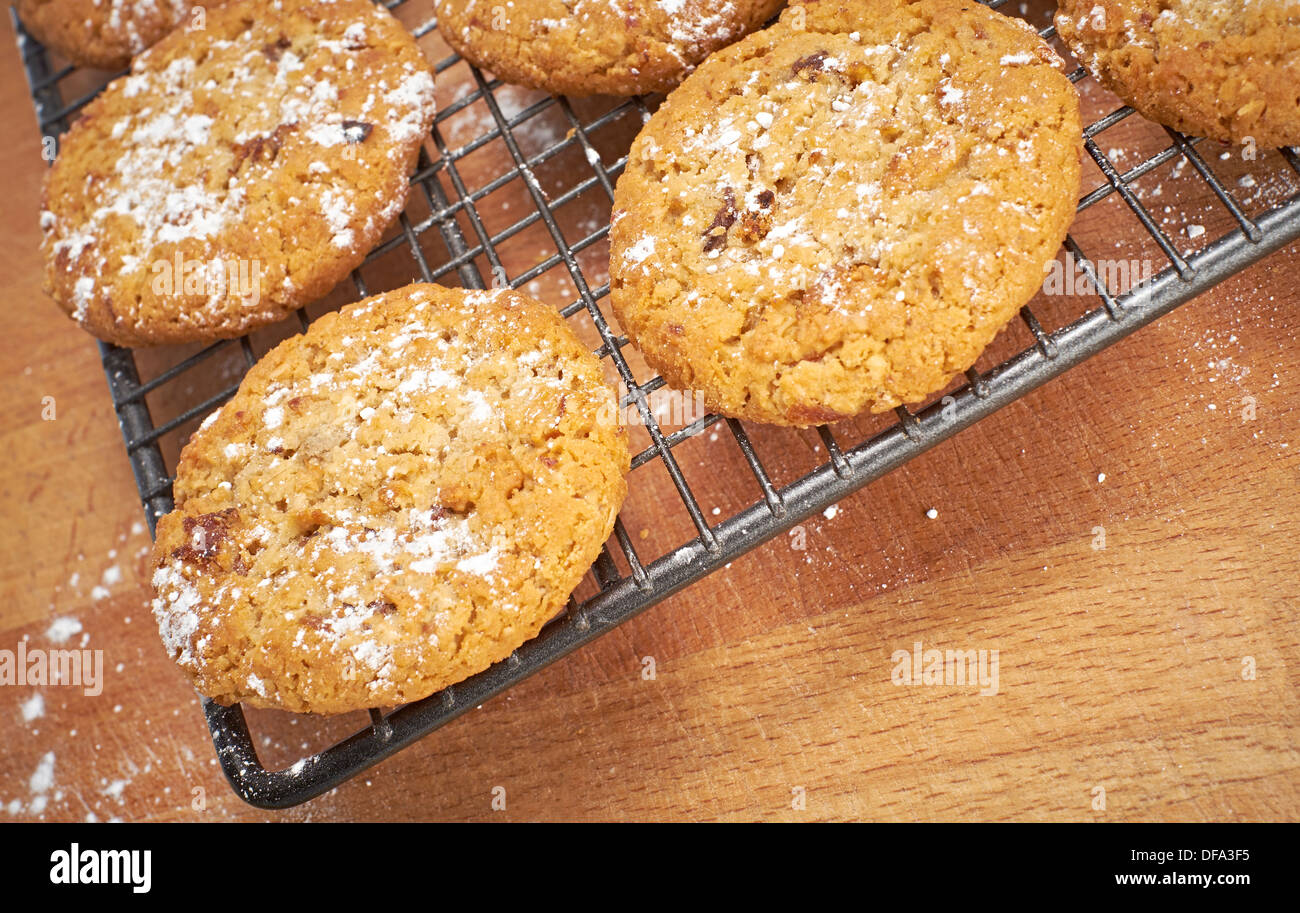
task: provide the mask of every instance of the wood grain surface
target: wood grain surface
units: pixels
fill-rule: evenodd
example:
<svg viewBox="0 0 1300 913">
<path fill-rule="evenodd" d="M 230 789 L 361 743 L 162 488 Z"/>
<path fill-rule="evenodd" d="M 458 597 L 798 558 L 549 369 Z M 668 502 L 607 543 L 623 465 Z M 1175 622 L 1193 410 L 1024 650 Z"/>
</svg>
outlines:
<svg viewBox="0 0 1300 913">
<path fill-rule="evenodd" d="M 820 515 L 323 797 L 283 813 L 248 808 L 224 784 L 196 698 L 162 651 L 148 605 L 147 532 L 94 343 L 41 295 L 37 219 L 44 161 L 8 17 L 0 28 L 0 174 L 0 266 L 6 320 L 0 410 L 5 460 L 0 536 L 0 649 L 74 647 L 105 651 L 105 684 L 97 697 L 69 687 L 0 686 L 0 816 L 20 820 L 663 820 L 1293 820 L 1300 816 L 1300 621 L 1300 438 L 1297 434 L 1300 247 L 1293 245 Z M 752 501 L 757 493 L 725 428 L 681 445 L 676 452 L 708 515 L 722 517 Z M 1171 164 L 1153 177 L 1143 197 L 1184 249 L 1228 229 L 1230 219 L 1188 169 Z M 661 468 L 638 470 L 624 520 L 639 548 L 653 556 L 691 536 L 691 525 Z M 364 724 L 364 714 L 326 720 L 261 712 L 249 715 L 267 765 L 287 764 Z M 997 685 L 900 683 L 896 653 L 924 649 L 997 652 Z M 1075 233 L 1093 256 L 1154 256 L 1129 212 L 1114 198 L 1086 213 Z M 1252 206 L 1298 191 L 1273 152 L 1249 162 L 1214 148 L 1205 155 Z M 792 480 L 826 457 L 815 434 L 751 426 L 750 435 L 780 483 Z M 1168 143 L 1159 129 L 1133 119 L 1098 141 L 1119 158 Z M 530 228 L 503 257 L 511 275 L 535 262 L 550 241 Z M 1042 295 L 1033 305 L 1051 330 L 1084 305 Z M 1022 325 L 1007 330 L 980 364 L 986 368 L 1031 340 Z M 529 290 L 560 305 L 574 296 L 557 269 Z M 528 207 L 518 187 L 481 201 L 518 219 Z M 501 167 L 488 150 L 463 166 L 468 182 Z M 608 213 L 599 200 L 563 217 L 575 229 Z M 1116 103 L 1091 86 L 1083 97 L 1092 117 Z M 842 432 L 851 441 L 886 419 L 862 419 Z M 429 14 L 413 5 L 401 15 L 412 26 Z M 628 131 L 616 127 L 603 142 L 626 145 Z"/>
</svg>

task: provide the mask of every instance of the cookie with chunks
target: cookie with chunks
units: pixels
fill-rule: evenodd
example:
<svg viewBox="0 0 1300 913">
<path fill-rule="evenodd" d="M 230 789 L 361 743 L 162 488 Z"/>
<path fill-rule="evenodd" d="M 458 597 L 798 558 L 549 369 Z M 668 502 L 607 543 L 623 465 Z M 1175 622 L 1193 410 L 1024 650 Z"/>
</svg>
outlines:
<svg viewBox="0 0 1300 913">
<path fill-rule="evenodd" d="M 666 100 L 637 137 L 617 186 L 611 238 L 611 301 L 623 329 L 669 385 L 701 393 L 711 407 L 729 416 L 804 427 L 920 401 L 972 364 L 1005 323 L 1036 293 L 1076 211 L 1082 138 L 1077 96 L 1058 58 L 1027 24 L 974 3 L 943 0 L 809 1 L 787 9 L 779 23 L 713 55 Z"/>
<path fill-rule="evenodd" d="M 1144 116 L 1178 130 L 1227 142 L 1253 141 L 1264 148 L 1300 144 L 1300 1 L 1286 0 L 1059 0 L 1055 24 L 1061 39 L 1099 81 Z"/>
<path fill-rule="evenodd" d="M 198 23 L 206 13 L 193 12 L 194 8 L 215 6 L 225 0 L 16 0 L 15 5 L 24 28 L 45 46 L 58 52 L 76 65 L 111 70 L 123 69 L 134 56 L 155 43 L 190 17 Z"/>
<path fill-rule="evenodd" d="M 110 84 L 69 131 L 47 179 L 41 222 L 48 294 L 83 327 L 103 340 L 133 346 L 230 338 L 276 320 L 323 295 L 360 263 L 404 205 L 418 152 L 435 114 L 432 70 L 408 32 L 385 10 L 365 0 L 237 0 L 208 11 L 204 28 L 180 28 L 137 57 L 128 75 Z"/>
<path fill-rule="evenodd" d="M 783 6 L 783 0 L 531 0 L 501 3 L 490 0 L 435 0 L 440 34 L 462 56 L 508 82 L 563 95 L 629 95 L 668 91 L 707 56 L 761 26 Z"/>
<path fill-rule="evenodd" d="M 513 291 L 471 292 L 419 283 L 345 307 L 276 347 L 251 369 L 234 397 L 203 424 L 182 452 L 175 485 L 176 510 L 159 520 L 153 556 L 154 609 L 165 647 L 202 693 L 220 702 L 330 714 L 415 701 L 503 660 L 560 611 L 610 534 L 625 492 L 630 451 L 600 365 L 552 309 Z"/>
</svg>

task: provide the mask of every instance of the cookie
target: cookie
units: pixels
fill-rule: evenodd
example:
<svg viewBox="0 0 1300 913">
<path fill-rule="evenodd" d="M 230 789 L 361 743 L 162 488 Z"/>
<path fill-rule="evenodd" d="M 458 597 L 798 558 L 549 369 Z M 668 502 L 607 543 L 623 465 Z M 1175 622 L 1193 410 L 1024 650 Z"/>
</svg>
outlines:
<svg viewBox="0 0 1300 913">
<path fill-rule="evenodd" d="M 325 294 L 363 260 L 405 204 L 411 172 L 434 115 L 433 76 L 413 38 L 387 11 L 365 0 L 240 0 L 208 11 L 204 28 L 180 28 L 136 58 L 129 74 L 110 84 L 69 131 L 47 179 L 41 221 L 47 293 L 83 327 L 103 340 L 131 346 L 230 338 L 274 321 Z"/>
<path fill-rule="evenodd" d="M 783 0 L 531 0 L 500 3 L 495 0 L 435 0 L 439 31 L 459 54 L 505 81 L 557 94 L 582 96 L 595 94 L 628 95 L 668 91 L 712 52 L 759 28 L 783 6 Z"/>
<path fill-rule="evenodd" d="M 154 610 L 165 646 L 201 692 L 217 700 L 306 712 L 332 713 L 415 701 L 503 660 L 560 611 L 610 534 L 625 491 L 630 452 L 600 365 L 553 310 L 514 291 L 469 292 L 420 283 L 343 308 L 276 347 L 250 370 L 235 396 L 206 421 L 183 450 L 175 484 L 176 510 L 159 520 L 154 551 Z"/>
<path fill-rule="evenodd" d="M 819 424 L 922 400 L 972 364 L 1000 329 L 1036 293 L 1076 211 L 1082 139 L 1078 100 L 1059 59 L 1027 24 L 975 4 L 955 0 L 808 2 L 788 8 L 777 24 L 713 55 L 667 98 L 635 141 L 617 186 L 611 238 L 611 302 L 623 329 L 669 385 L 701 394 L 712 408 L 730 416 L 798 427 Z"/>
<path fill-rule="evenodd" d="M 1056 27 L 1065 44 L 1099 81 L 1145 117 L 1184 132 L 1228 142 L 1250 142 L 1266 147 L 1300 144 L 1300 2 L 1286 0 L 1059 0 Z"/>
<path fill-rule="evenodd" d="M 207 14 L 191 13 L 191 8 L 216 6 L 224 0 L 16 0 L 16 6 L 24 28 L 48 48 L 54 49 L 76 65 L 115 70 L 124 68 L 132 57 L 152 45 L 188 19 L 198 22 Z"/>
</svg>

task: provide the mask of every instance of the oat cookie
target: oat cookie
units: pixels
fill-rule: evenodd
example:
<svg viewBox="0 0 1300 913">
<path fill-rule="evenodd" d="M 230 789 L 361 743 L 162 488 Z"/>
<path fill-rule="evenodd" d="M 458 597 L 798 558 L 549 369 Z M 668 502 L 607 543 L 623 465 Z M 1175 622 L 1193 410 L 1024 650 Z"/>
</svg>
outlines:
<svg viewBox="0 0 1300 913">
<path fill-rule="evenodd" d="M 25 28 L 44 45 L 57 51 L 76 65 L 113 70 L 124 68 L 131 58 L 156 42 L 187 19 L 192 8 L 216 6 L 225 0 L 16 0 L 16 7 Z"/>
<path fill-rule="evenodd" d="M 702 393 L 711 407 L 731 416 L 802 427 L 921 400 L 968 366 L 1038 288 L 1076 210 L 1082 137 L 1077 97 L 1059 59 L 1024 22 L 958 0 L 810 2 L 788 8 L 778 24 L 713 55 L 669 97 L 638 136 L 617 187 L 611 242 L 611 301 L 623 328 L 669 385 Z"/>
<path fill-rule="evenodd" d="M 1263 147 L 1300 144 L 1300 3 L 1295 0 L 1059 0 L 1056 29 L 1074 55 L 1107 87 L 1144 116 L 1181 131 L 1227 142 L 1243 142 L 1250 138 Z"/>
<path fill-rule="evenodd" d="M 175 487 L 176 510 L 159 521 L 154 552 L 154 610 L 165 646 L 202 693 L 227 703 L 326 713 L 415 701 L 504 659 L 559 612 L 609 535 L 626 490 L 629 452 L 601 366 L 553 310 L 514 291 L 468 292 L 419 283 L 345 307 L 275 348 L 250 371 L 235 397 L 208 419 L 183 450 Z"/>
<path fill-rule="evenodd" d="M 447 42 L 467 59 L 505 80 L 560 95 L 629 95 L 670 90 L 709 54 L 763 25 L 781 8 L 784 0 L 510 0 L 435 0 L 439 30 Z"/>
<path fill-rule="evenodd" d="M 273 321 L 325 294 L 359 264 L 403 206 L 416 157 L 434 115 L 433 77 L 427 62 L 407 31 L 387 11 L 365 0 L 240 0 L 208 11 L 205 29 L 180 28 L 136 58 L 129 75 L 111 83 L 67 134 L 47 179 L 42 223 L 47 293 L 95 336 L 123 345 L 147 345 L 232 337 Z"/>
</svg>

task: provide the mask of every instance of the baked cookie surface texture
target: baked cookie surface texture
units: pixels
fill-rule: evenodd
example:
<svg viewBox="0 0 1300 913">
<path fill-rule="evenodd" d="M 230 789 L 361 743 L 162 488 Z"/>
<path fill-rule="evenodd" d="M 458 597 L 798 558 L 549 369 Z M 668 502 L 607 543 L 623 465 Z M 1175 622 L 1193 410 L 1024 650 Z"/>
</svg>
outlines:
<svg viewBox="0 0 1300 913">
<path fill-rule="evenodd" d="M 282 342 L 251 369 L 234 398 L 212 415 L 184 448 L 175 483 L 176 510 L 159 520 L 154 553 L 154 609 L 164 645 L 200 692 L 222 702 L 309 712 L 332 713 L 415 701 L 506 658 L 561 610 L 610 533 L 626 490 L 629 452 L 601 366 L 553 310 L 514 291 L 468 292 L 423 283 L 370 298 L 318 319 L 305 334 Z"/>
<path fill-rule="evenodd" d="M 41 221 L 47 293 L 85 329 L 102 339 L 124 345 L 177 343 L 233 337 L 276 320 L 325 294 L 360 263 L 404 205 L 417 155 L 434 116 L 433 79 L 429 65 L 407 31 L 388 12 L 366 0 L 240 0 L 208 11 L 205 29 L 178 29 L 135 59 L 130 74 L 110 84 L 66 134 L 47 180 Z"/>
<path fill-rule="evenodd" d="M 611 237 L 611 302 L 624 331 L 671 386 L 702 393 L 712 409 L 755 421 L 806 426 L 920 401 L 971 365 L 1004 324 L 1036 293 L 1076 211 L 1082 138 L 1077 96 L 1057 57 L 1026 24 L 976 4 L 945 0 L 810 2 L 788 8 L 778 24 L 713 55 L 669 97 L 638 136 L 617 187 Z"/>
<path fill-rule="evenodd" d="M 1145 117 L 1187 133 L 1233 143 L 1252 142 L 1263 148 L 1300 144 L 1300 3 L 1295 0 L 1060 0 L 1055 23 L 1062 40 L 1099 81 Z"/>
<path fill-rule="evenodd" d="M 669 90 L 709 54 L 763 25 L 784 5 L 780 0 L 492 0 L 435 0 L 439 30 L 449 44 L 466 58 L 508 82 L 563 95 L 630 95 Z"/>
<path fill-rule="evenodd" d="M 44 45 L 57 51 L 77 65 L 114 70 L 124 68 L 133 56 L 146 49 L 192 16 L 198 22 L 204 14 L 190 12 L 196 7 L 204 8 L 218 5 L 225 0 L 16 0 L 15 5 L 25 28 Z"/>
</svg>

